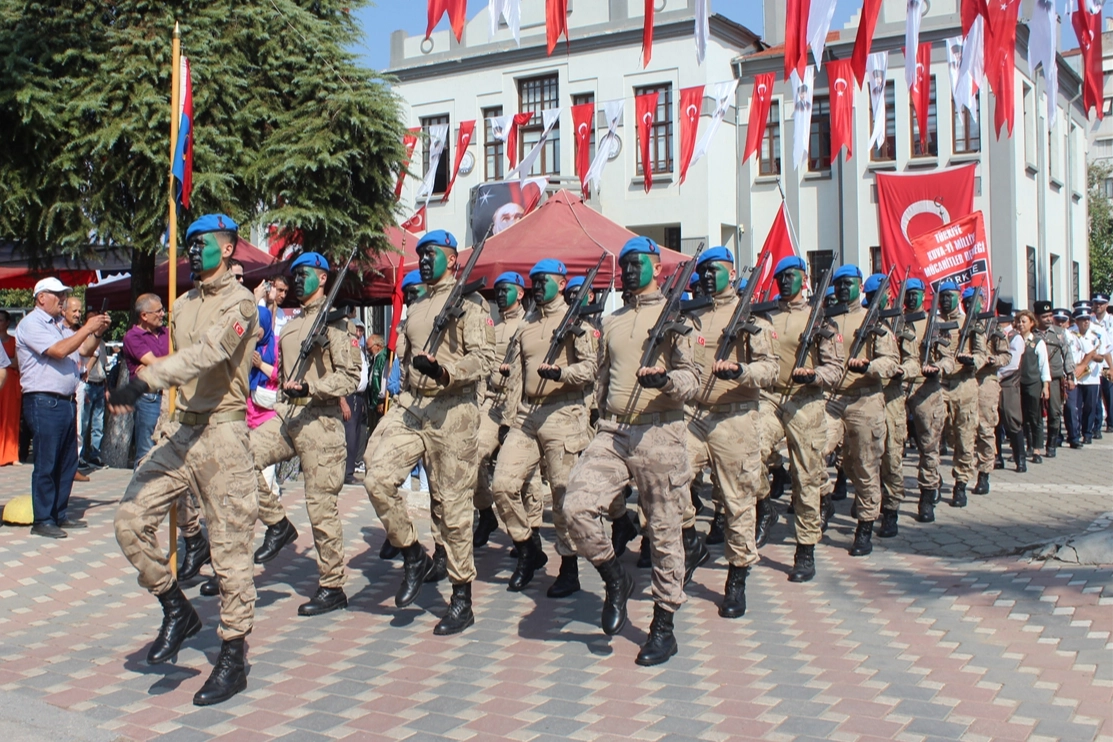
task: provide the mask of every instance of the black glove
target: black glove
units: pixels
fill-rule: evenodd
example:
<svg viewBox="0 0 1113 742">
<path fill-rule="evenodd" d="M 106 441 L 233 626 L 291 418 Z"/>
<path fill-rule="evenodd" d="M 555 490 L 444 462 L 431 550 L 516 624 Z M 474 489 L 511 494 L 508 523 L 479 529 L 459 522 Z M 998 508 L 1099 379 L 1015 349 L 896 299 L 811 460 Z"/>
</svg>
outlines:
<svg viewBox="0 0 1113 742">
<path fill-rule="evenodd" d="M 589 418 L 589 423 L 592 428 L 597 427 L 600 416 L 599 410 L 596 408 L 590 409 Z"/>
<path fill-rule="evenodd" d="M 298 382 L 298 387 L 284 389 L 285 395 L 289 398 L 300 398 L 309 396 L 310 392 L 308 383 L 304 381 Z"/>
<path fill-rule="evenodd" d="M 499 373 L 504 377 L 509 377 L 511 372 L 509 366 L 504 370 L 500 365 L 499 369 Z"/>
<path fill-rule="evenodd" d="M 662 372 L 638 376 L 638 383 L 645 388 L 662 388 L 668 383 L 668 376 L 667 372 Z"/>
<path fill-rule="evenodd" d="M 974 366 L 974 360 L 973 356 L 964 354 L 957 357 L 959 361 L 963 366 L 971 367 Z"/>
<path fill-rule="evenodd" d="M 146 382 L 139 378 L 135 378 L 122 388 L 113 389 L 109 391 L 109 405 L 113 406 L 134 407 L 139 397 L 150 392 L 150 387 Z"/>
<path fill-rule="evenodd" d="M 414 357 L 412 364 L 414 368 L 423 374 L 437 380 L 441 378 L 443 374 L 443 369 L 440 364 L 426 356 L 420 355 Z"/>
<path fill-rule="evenodd" d="M 538 374 L 541 378 L 552 381 L 559 381 L 561 376 L 561 369 L 558 367 L 551 367 L 553 368 L 538 369 Z"/>
<path fill-rule="evenodd" d="M 870 364 L 869 359 L 861 359 L 866 361 L 865 365 L 857 368 L 848 364 L 848 367 L 850 370 L 860 374 L 864 374 L 868 371 Z"/>
<path fill-rule="evenodd" d="M 934 378 L 939 376 L 940 371 L 938 366 L 931 371 L 924 370 L 923 375 L 927 378 Z"/>
<path fill-rule="evenodd" d="M 812 369 L 801 369 L 801 370 L 793 372 L 793 378 L 797 383 L 806 384 L 810 384 L 815 382 L 817 378 L 816 372 Z"/>
<path fill-rule="evenodd" d="M 737 364 L 737 370 L 729 370 L 725 368 L 714 372 L 716 377 L 723 380 L 736 380 L 742 377 L 745 372 L 745 366 L 742 364 Z"/>
<path fill-rule="evenodd" d="M 500 446 L 504 444 L 510 429 L 507 425 L 500 425 L 498 431 L 498 442 Z"/>
</svg>

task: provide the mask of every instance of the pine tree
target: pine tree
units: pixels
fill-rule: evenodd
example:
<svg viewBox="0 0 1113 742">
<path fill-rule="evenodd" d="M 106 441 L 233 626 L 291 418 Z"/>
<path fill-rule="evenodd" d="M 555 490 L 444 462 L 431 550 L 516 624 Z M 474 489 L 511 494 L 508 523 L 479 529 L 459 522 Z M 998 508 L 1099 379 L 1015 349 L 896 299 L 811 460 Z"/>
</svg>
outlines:
<svg viewBox="0 0 1113 742">
<path fill-rule="evenodd" d="M 235 3 L 208 0 L 39 3 L 26 0 L 0 0 L 0 239 L 20 242 L 30 255 L 81 254 L 92 241 L 129 247 L 136 253 L 136 292 L 144 285 L 142 262 L 153 276 L 154 258 L 166 229 L 171 58 L 170 36 L 176 20 L 181 24 L 182 49 L 192 66 L 195 140 L 194 181 L 190 212 L 179 215 L 182 227 L 199 214 L 221 210 L 243 224 L 273 224 L 302 230 L 305 248 L 345 256 L 355 244 L 368 251 L 382 247 L 377 236 L 394 218 L 393 187 L 404 156 L 399 100 L 373 71 L 360 68 L 349 50 L 361 37 L 349 11 L 365 1 L 251 0 Z"/>
</svg>

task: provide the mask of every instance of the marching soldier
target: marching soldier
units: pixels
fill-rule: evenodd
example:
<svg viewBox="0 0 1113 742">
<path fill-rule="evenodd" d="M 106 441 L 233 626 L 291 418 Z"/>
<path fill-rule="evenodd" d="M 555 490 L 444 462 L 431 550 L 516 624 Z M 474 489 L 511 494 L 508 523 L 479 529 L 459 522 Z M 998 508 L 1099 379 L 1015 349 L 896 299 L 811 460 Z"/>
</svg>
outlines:
<svg viewBox="0 0 1113 742">
<path fill-rule="evenodd" d="M 397 355 L 401 362 L 403 391 L 380 424 L 382 435 L 365 453 L 366 469 L 364 485 L 391 542 L 404 556 L 403 578 L 394 602 L 399 608 L 412 604 L 434 565 L 419 541 L 403 495 L 397 490 L 420 460 L 428 470 L 434 525 L 447 552 L 447 570 L 453 586 L 449 609 L 433 630 L 437 635 L 457 634 L 474 623 L 471 586 L 475 576 L 473 553 L 473 498 L 479 458 L 478 439 L 480 420 L 476 386 L 489 373 L 494 359 L 494 324 L 483 300 L 473 294 L 464 298 L 461 317 L 451 318 L 441 346 L 433 356 L 422 350 L 456 282 L 457 240 L 443 229 L 428 232 L 417 244 L 421 277 L 428 294 L 410 306 L 405 325 L 399 330 Z"/>
<path fill-rule="evenodd" d="M 1044 341 L 1047 351 L 1051 380 L 1047 405 L 1046 442 L 1045 458 L 1055 458 L 1059 434 L 1062 426 L 1063 410 L 1068 384 L 1073 380 L 1073 365 L 1070 344 L 1065 331 L 1054 324 L 1051 301 L 1036 301 L 1035 306 L 1035 313 L 1039 322 L 1038 337 Z"/>
<path fill-rule="evenodd" d="M 165 612 L 162 626 L 146 657 L 149 664 L 160 664 L 176 656 L 183 641 L 201 630 L 201 620 L 181 590 L 155 537 L 172 504 L 180 495 L 193 489 L 199 496 L 209 531 L 212 565 L 219 581 L 221 649 L 212 673 L 194 699 L 195 706 L 223 702 L 246 688 L 245 637 L 252 629 L 255 592 L 250 548 L 257 514 L 256 481 L 246 422 L 246 398 L 258 317 L 254 296 L 237 281 L 228 266 L 237 242 L 237 224 L 226 215 L 205 215 L 188 226 L 186 237 L 190 266 L 196 278 L 195 288 L 177 300 L 172 309 L 171 336 L 176 353 L 143 368 L 127 386 L 111 391 L 110 404 L 116 413 L 133 408 L 141 394 L 178 386 L 177 409 L 159 428 L 157 443 L 136 469 L 115 517 L 115 534 L 125 556 L 139 570 L 139 583 L 157 597 Z"/>
<path fill-rule="evenodd" d="M 986 337 L 987 350 L 985 363 L 976 373 L 978 384 L 978 421 L 975 447 L 978 478 L 972 493 L 983 495 L 990 492 L 990 472 L 995 468 L 995 460 L 1000 457 L 997 435 L 1001 397 L 1001 384 L 997 371 L 1009 365 L 1011 356 L 1008 339 L 998 323 L 991 334 Z M 1000 320 L 1011 320 L 1011 303 L 999 299 L 994 310 Z M 986 334 L 986 325 L 982 325 L 982 333 Z"/>
<path fill-rule="evenodd" d="M 601 622 L 604 633 L 615 636 L 626 623 L 628 601 L 635 584 L 619 562 L 602 521 L 615 497 L 620 495 L 632 476 L 639 492 L 639 506 L 644 510 L 652 550 L 654 615 L 649 635 L 636 660 L 639 665 L 657 665 L 678 652 L 673 632 L 673 615 L 684 601 L 685 552 L 681 532 L 681 521 L 691 479 L 684 426 L 684 404 L 697 392 L 699 372 L 693 360 L 692 336 L 672 333 L 660 347 L 653 366 L 643 367 L 639 363 L 648 342 L 648 332 L 656 323 L 666 298 L 659 288 L 660 247 L 647 237 L 634 237 L 620 250 L 619 263 L 624 290 L 630 293 L 629 304 L 604 320 L 597 387 L 600 411 L 599 430 L 571 472 L 565 503 L 565 516 L 576 551 L 597 567 L 606 589 Z"/>
<path fill-rule="evenodd" d="M 977 473 L 975 458 L 975 440 L 979 416 L 978 401 L 978 384 L 975 373 L 986 364 L 987 348 L 985 334 L 975 320 L 972 325 L 964 347 L 957 348 L 961 333 L 953 333 L 954 346 L 948 346 L 948 352 L 955 360 L 954 369 L 943 377 L 943 396 L 954 437 L 953 470 L 954 481 L 950 506 L 962 508 L 967 505 L 966 485 Z M 966 313 L 973 311 L 973 303 L 978 288 L 967 288 L 962 294 L 963 312 L 959 311 L 959 296 L 956 285 L 955 290 L 943 290 L 940 299 L 941 316 L 944 321 L 961 324 Z"/>
<path fill-rule="evenodd" d="M 319 253 L 307 252 L 297 257 L 291 265 L 294 292 L 304 311 L 286 323 L 279 339 L 283 396 L 276 406 L 277 414 L 252 431 L 251 442 L 259 486 L 259 519 L 267 526 L 263 544 L 254 554 L 255 563 L 262 564 L 275 558 L 283 546 L 296 538 L 297 534 L 273 490 L 266 484 L 262 469 L 298 455 L 305 481 L 305 502 L 317 554 L 320 586 L 311 600 L 298 608 L 298 615 L 313 616 L 346 607 L 343 533 L 338 508 L 338 495 L 343 485 L 346 456 L 345 436 L 339 401 L 357 389 L 361 367 L 359 343 L 354 324 L 343 316 L 327 318 L 322 342 L 317 341 L 310 351 L 302 378 L 297 378 L 300 352 L 320 312 L 325 311 L 325 290 L 330 263 Z"/>
</svg>

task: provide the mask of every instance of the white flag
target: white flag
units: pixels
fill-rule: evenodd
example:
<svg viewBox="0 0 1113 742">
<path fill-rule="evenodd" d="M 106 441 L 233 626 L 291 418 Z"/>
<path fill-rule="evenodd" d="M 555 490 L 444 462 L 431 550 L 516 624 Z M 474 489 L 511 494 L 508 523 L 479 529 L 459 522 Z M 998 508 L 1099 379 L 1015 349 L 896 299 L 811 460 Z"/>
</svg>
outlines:
<svg viewBox="0 0 1113 742">
<path fill-rule="evenodd" d="M 435 179 L 440 159 L 444 149 L 449 130 L 449 124 L 430 125 L 428 129 L 429 137 L 429 165 L 416 196 L 417 201 L 423 198 L 427 204 L 433 192 Z"/>
<path fill-rule="evenodd" d="M 907 13 L 905 43 L 904 53 L 905 57 L 905 73 L 906 83 L 909 91 L 915 86 L 917 78 L 917 62 L 920 31 L 923 9 L 923 0 L 907 0 Z"/>
<path fill-rule="evenodd" d="M 493 39 L 498 31 L 500 17 L 505 20 L 518 47 L 520 47 L 520 14 L 521 0 L 488 0 L 489 28 L 489 38 Z"/>
<path fill-rule="evenodd" d="M 617 128 L 622 116 L 624 108 L 624 99 L 603 102 L 604 115 L 607 121 L 608 131 L 598 143 L 596 154 L 586 175 L 586 180 L 590 181 L 594 190 L 598 193 L 600 189 L 601 177 L 603 170 L 607 164 L 612 147 L 618 141 Z"/>
<path fill-rule="evenodd" d="M 867 61 L 867 70 L 866 81 L 869 86 L 871 98 L 873 117 L 873 128 L 869 144 L 870 148 L 879 148 L 885 143 L 886 135 L 886 101 L 885 94 L 888 52 L 878 52 L 869 54 Z"/>
<path fill-rule="evenodd" d="M 814 80 L 814 74 L 815 68 L 809 64 L 805 69 L 802 81 L 795 69 L 790 76 L 793 90 L 794 110 L 793 116 L 794 122 L 794 159 L 796 170 L 802 170 L 807 161 L 811 130 L 811 124 Z"/>
<path fill-rule="evenodd" d="M 974 122 L 978 121 L 979 113 L 978 109 L 976 91 L 983 86 L 985 73 L 984 64 L 984 18 L 979 14 L 973 23 L 969 32 L 963 41 L 962 56 L 959 71 L 959 77 L 964 82 L 959 92 L 962 96 L 962 105 L 969 111 Z"/>
<path fill-rule="evenodd" d="M 1053 129 L 1056 117 L 1058 86 L 1056 56 L 1056 33 L 1058 17 L 1052 0 L 1036 0 L 1029 26 L 1030 30 L 1028 52 L 1029 73 L 1034 77 L 1036 66 L 1042 64 L 1043 74 L 1047 83 L 1048 127 Z"/>
<path fill-rule="evenodd" d="M 694 30 L 697 59 L 697 63 L 702 66 L 705 56 L 710 34 L 709 29 L 709 6 L 710 0 L 695 0 L 695 23 Z"/>
<path fill-rule="evenodd" d="M 812 0 L 810 5 L 807 28 L 807 35 L 808 43 L 812 50 L 813 56 L 817 69 L 822 68 L 822 61 L 826 40 L 831 24 L 836 6 L 836 0 Z"/>
<path fill-rule="evenodd" d="M 488 118 L 487 121 L 491 128 L 491 135 L 498 141 L 505 143 L 509 134 L 510 128 L 512 125 L 513 115 L 511 114 L 501 116 Z"/>
<path fill-rule="evenodd" d="M 716 84 L 713 94 L 716 101 L 716 106 L 710 122 L 703 135 L 695 147 L 689 167 L 694 164 L 706 154 L 721 123 L 734 98 L 734 93 L 739 81 L 736 79 Z"/>
<path fill-rule="evenodd" d="M 543 131 L 537 143 L 515 168 L 506 175 L 506 181 L 516 176 L 523 180 L 527 178 L 547 141 L 549 134 L 558 121 L 562 108 L 542 110 L 543 126 Z"/>
</svg>

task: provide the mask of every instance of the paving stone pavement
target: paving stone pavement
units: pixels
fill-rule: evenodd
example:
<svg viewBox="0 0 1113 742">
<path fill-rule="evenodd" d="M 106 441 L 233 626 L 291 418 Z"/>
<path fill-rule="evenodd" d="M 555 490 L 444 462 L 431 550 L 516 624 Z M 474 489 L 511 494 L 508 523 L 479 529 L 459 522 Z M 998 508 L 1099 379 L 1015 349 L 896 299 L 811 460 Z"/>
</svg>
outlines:
<svg viewBox="0 0 1113 742">
<path fill-rule="evenodd" d="M 187 588 L 207 627 L 187 642 L 176 664 L 148 667 L 143 659 L 160 621 L 157 602 L 140 588 L 114 540 L 111 519 L 130 472 L 97 471 L 89 484 L 76 484 L 72 506 L 91 526 L 59 542 L 31 537 L 26 527 L 0 527 L 0 698 L 9 709 L 24 699 L 43 701 L 86 720 L 90 732 L 134 740 L 397 740 L 818 739 L 1113 740 L 1113 578 L 1109 569 L 1029 562 L 1022 554 L 1029 546 L 1110 524 L 1113 440 L 1105 439 L 1080 453 L 1068 450 L 1023 474 L 994 472 L 992 493 L 959 510 L 940 504 L 935 525 L 917 524 L 907 503 L 898 539 L 876 540 L 872 557 L 852 559 L 846 552 L 855 528 L 845 501 L 817 553 L 819 576 L 803 586 L 786 582 L 794 547 L 783 517 L 748 582 L 748 615 L 731 622 L 716 613 L 726 571 L 720 547 L 712 547 L 716 560 L 698 571 L 676 623 L 681 652 L 663 667 L 639 668 L 633 662 L 652 615 L 648 572 L 634 567 L 635 553 L 622 557 L 638 582 L 626 630 L 610 639 L 597 628 L 602 588 L 594 569 L 580 569 L 584 590 L 568 600 L 548 600 L 543 593 L 558 569 L 550 547 L 548 570 L 519 595 L 504 591 L 513 564 L 504 532 L 477 553 L 476 625 L 458 637 L 435 637 L 431 629 L 446 605 L 448 585 L 427 586 L 413 607 L 393 608 L 400 564 L 377 559 L 384 533 L 361 487 L 345 487 L 340 498 L 349 567 L 348 611 L 300 619 L 295 609 L 317 586 L 311 539 L 298 482 L 288 484 L 283 501 L 301 534 L 295 546 L 257 572 L 257 624 L 249 640 L 250 688 L 227 703 L 199 710 L 190 704 L 218 650 L 215 601 Z M 29 490 L 30 466 L 0 469 L 0 503 Z M 46 729 L 52 721 L 30 702 L 26 730 Z"/>
</svg>

